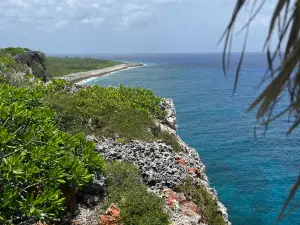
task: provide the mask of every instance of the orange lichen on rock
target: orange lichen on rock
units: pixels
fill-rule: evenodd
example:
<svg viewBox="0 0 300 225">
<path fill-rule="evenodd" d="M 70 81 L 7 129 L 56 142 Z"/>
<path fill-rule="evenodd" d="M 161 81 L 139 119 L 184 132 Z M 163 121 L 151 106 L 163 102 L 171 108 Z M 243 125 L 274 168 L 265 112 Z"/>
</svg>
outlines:
<svg viewBox="0 0 300 225">
<path fill-rule="evenodd" d="M 182 158 L 178 158 L 180 159 L 176 159 L 176 161 L 179 165 L 184 166 L 186 165 L 186 160 Z"/>
<path fill-rule="evenodd" d="M 204 219 L 203 214 L 200 207 L 196 205 L 193 201 L 188 200 L 184 194 L 182 193 L 178 193 L 170 189 L 165 189 L 163 192 L 165 197 L 167 197 L 167 203 L 170 208 L 176 211 L 185 216 L 193 218 L 199 219 L 199 222 L 204 223 Z"/>
<path fill-rule="evenodd" d="M 201 215 L 201 209 L 192 201 L 186 201 L 182 202 L 180 206 L 181 206 L 181 210 L 183 211 L 185 215 L 191 216 L 195 213 Z"/>
<path fill-rule="evenodd" d="M 99 225 L 121 225 L 120 222 L 121 217 L 120 216 L 120 210 L 115 204 L 111 204 L 107 210 L 105 214 L 99 217 Z"/>
<path fill-rule="evenodd" d="M 201 176 L 201 172 L 200 169 L 196 168 L 188 168 L 188 172 L 193 174 L 193 173 L 197 175 L 199 178 Z"/>
<path fill-rule="evenodd" d="M 175 207 L 176 199 L 174 192 L 171 192 L 168 197 L 168 205 L 172 208 L 174 208 Z"/>
</svg>

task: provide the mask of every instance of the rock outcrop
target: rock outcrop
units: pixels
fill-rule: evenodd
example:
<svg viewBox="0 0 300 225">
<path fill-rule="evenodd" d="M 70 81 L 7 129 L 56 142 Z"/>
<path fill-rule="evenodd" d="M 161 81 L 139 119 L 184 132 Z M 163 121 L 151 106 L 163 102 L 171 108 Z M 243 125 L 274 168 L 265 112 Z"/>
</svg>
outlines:
<svg viewBox="0 0 300 225">
<path fill-rule="evenodd" d="M 178 129 L 176 117 L 176 113 L 174 104 L 172 99 L 167 99 L 165 98 L 161 100 L 160 106 L 161 108 L 166 111 L 165 123 L 172 129 L 175 131 Z"/>
<path fill-rule="evenodd" d="M 207 178 L 204 173 L 204 166 L 200 161 L 198 156 L 195 152 L 188 149 L 184 152 L 174 153 L 172 147 L 165 144 L 156 142 L 152 143 L 148 143 L 139 141 L 133 141 L 128 144 L 122 144 L 110 139 L 102 142 L 97 145 L 97 151 L 108 161 L 122 160 L 134 163 L 140 170 L 145 182 L 149 185 L 152 190 L 157 190 L 167 188 L 173 188 L 184 183 L 188 178 L 193 179 L 199 184 L 207 182 Z M 188 172 L 190 168 L 196 168 L 201 172 L 197 174 Z M 184 160 L 187 164 L 183 166 L 178 163 L 178 160 Z M 193 178 L 199 177 L 199 179 L 195 179 Z"/>
<path fill-rule="evenodd" d="M 172 211 L 172 217 L 173 225 L 190 224 L 203 224 L 203 219 L 200 211 L 195 207 L 195 203 L 188 201 L 177 201 L 175 196 L 173 199 L 175 205 L 170 205 L 170 195 L 174 195 L 174 192 L 169 193 L 169 195 L 165 195 L 165 191 L 181 185 L 187 180 L 191 180 L 193 184 L 205 187 L 215 200 L 219 210 L 227 224 L 229 224 L 227 211 L 223 204 L 218 200 L 216 190 L 210 187 L 207 176 L 205 173 L 205 166 L 201 161 L 196 150 L 186 145 L 176 133 L 177 126 L 176 121 L 176 114 L 174 105 L 172 99 L 163 99 L 161 104 L 162 109 L 166 110 L 167 114 L 164 121 L 156 121 L 161 130 L 166 131 L 175 136 L 181 148 L 181 152 L 175 152 L 172 147 L 162 142 L 158 142 L 148 143 L 140 141 L 133 141 L 129 143 L 123 144 L 111 139 L 105 139 L 97 144 L 96 150 L 108 161 L 122 160 L 134 163 L 139 169 L 145 182 L 150 186 L 149 190 L 166 199 L 166 207 Z"/>
<path fill-rule="evenodd" d="M 44 53 L 36 51 L 27 51 L 27 52 L 20 54 L 16 55 L 14 58 L 16 62 L 26 65 L 26 66 L 31 68 L 32 72 L 32 74 L 39 78 L 43 78 L 42 79 L 44 82 L 48 81 L 51 76 L 47 71 L 46 68 L 46 58 Z"/>
<path fill-rule="evenodd" d="M 164 132 L 168 132 L 176 138 L 181 148 L 181 152 L 175 152 L 170 145 L 168 145 L 161 141 L 149 143 L 135 140 L 127 143 L 120 143 L 113 139 L 99 139 L 94 136 L 87 136 L 89 140 L 96 142 L 96 150 L 108 161 L 127 161 L 135 164 L 138 168 L 143 178 L 144 182 L 148 184 L 149 190 L 162 198 L 165 203 L 165 209 L 171 213 L 172 225 L 205 225 L 205 219 L 202 210 L 194 203 L 192 199 L 188 199 L 183 193 L 174 192 L 174 188 L 184 184 L 187 180 L 191 181 L 194 185 L 204 187 L 216 202 L 219 212 L 224 218 L 225 224 L 230 225 L 226 208 L 218 199 L 216 190 L 211 188 L 205 170 L 205 166 L 201 161 L 199 155 L 195 149 L 191 148 L 183 142 L 181 138 L 177 135 L 176 113 L 173 101 L 170 99 L 163 99 L 159 106 L 167 112 L 163 121 L 156 121 L 156 125 Z M 103 190 L 105 181 L 105 177 L 96 177 L 91 187 L 91 193 L 96 188 Z M 93 217 L 95 222 L 95 216 L 85 208 L 82 207 L 79 218 L 83 221 L 88 217 Z M 80 85 L 76 85 L 68 91 L 75 92 L 84 87 Z M 98 201 L 91 195 L 90 202 Z M 81 222 L 82 225 L 92 224 L 91 222 Z"/>
</svg>

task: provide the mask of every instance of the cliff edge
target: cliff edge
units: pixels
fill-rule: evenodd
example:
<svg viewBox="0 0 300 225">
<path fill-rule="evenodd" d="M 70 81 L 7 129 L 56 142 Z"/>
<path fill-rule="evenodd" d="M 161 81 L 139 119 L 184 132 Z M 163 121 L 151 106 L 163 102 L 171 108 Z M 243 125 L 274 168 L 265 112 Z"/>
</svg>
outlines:
<svg viewBox="0 0 300 225">
<path fill-rule="evenodd" d="M 198 224 L 202 225 L 231 224 L 228 219 L 227 211 L 223 204 L 218 200 L 216 190 L 210 187 L 204 164 L 202 163 L 196 150 L 184 143 L 177 133 L 176 113 L 174 104 L 171 99 L 163 99 L 159 106 L 166 111 L 166 117 L 162 120 L 157 120 L 156 125 L 162 131 L 175 136 L 180 146 L 181 150 L 176 152 L 171 146 L 163 142 L 158 141 L 151 143 L 136 140 L 125 143 L 121 143 L 113 139 L 98 139 L 92 135 L 87 138 L 96 142 L 96 151 L 100 153 L 106 161 L 110 162 L 119 161 L 124 161 L 132 163 L 138 168 L 142 176 L 143 180 L 148 186 L 150 191 L 163 199 L 164 203 L 165 209 L 171 216 L 172 225 L 194 225 Z M 97 224 L 97 216 L 93 216 L 93 212 L 81 208 L 77 221 L 86 221 L 81 224 Z M 212 222 L 208 216 L 208 212 L 212 218 L 221 215 L 220 223 Z M 200 199 L 195 199 L 195 197 L 188 192 L 191 191 L 199 192 Z M 93 181 L 96 183 L 104 182 L 100 180 Z M 215 207 L 216 211 L 209 211 Z M 188 181 L 189 185 L 185 185 Z"/>
</svg>

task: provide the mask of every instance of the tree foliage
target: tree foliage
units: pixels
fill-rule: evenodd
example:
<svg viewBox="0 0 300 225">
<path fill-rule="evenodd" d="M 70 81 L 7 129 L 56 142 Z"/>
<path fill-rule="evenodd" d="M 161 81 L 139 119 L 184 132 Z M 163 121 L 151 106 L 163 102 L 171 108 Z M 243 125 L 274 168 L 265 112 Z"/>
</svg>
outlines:
<svg viewBox="0 0 300 225">
<path fill-rule="evenodd" d="M 69 196 L 65 196 L 62 188 L 75 191 L 81 188 L 90 181 L 95 171 L 101 172 L 104 168 L 105 164 L 103 159 L 94 150 L 95 146 L 92 142 L 88 142 L 82 134 L 72 135 L 62 132 L 57 128 L 54 120 L 55 112 L 43 105 L 41 95 L 37 90 L 31 90 L 13 87 L 5 84 L 0 84 L 0 200 L 0 224 L 14 224 L 22 222 L 33 223 L 38 220 L 51 220 L 59 215 L 65 208 L 65 199 Z"/>
</svg>

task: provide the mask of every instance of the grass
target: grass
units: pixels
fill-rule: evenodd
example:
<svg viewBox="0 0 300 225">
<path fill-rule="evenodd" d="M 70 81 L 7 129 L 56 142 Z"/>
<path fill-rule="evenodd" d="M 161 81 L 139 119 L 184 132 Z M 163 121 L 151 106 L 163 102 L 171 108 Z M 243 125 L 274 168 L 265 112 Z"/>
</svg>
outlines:
<svg viewBox="0 0 300 225">
<path fill-rule="evenodd" d="M 154 194 L 147 191 L 147 186 L 141 182 L 141 177 L 138 170 L 134 165 L 124 162 L 115 162 L 107 164 L 106 172 L 108 180 L 108 204 L 115 203 L 120 208 L 121 212 L 121 216 L 122 222 L 127 225 L 169 225 L 169 215 L 164 211 L 163 207 L 163 203 L 162 199 L 158 197 Z"/>
<path fill-rule="evenodd" d="M 82 72 L 110 67 L 120 64 L 122 63 L 108 60 L 97 59 L 91 58 L 80 58 L 58 57 L 46 57 L 46 63 L 47 71 L 54 77 L 58 77 L 67 75 L 71 73 Z"/>
<path fill-rule="evenodd" d="M 205 218 L 205 222 L 209 225 L 225 225 L 225 222 L 223 217 L 219 211 L 218 210 L 217 202 L 216 201 L 207 190 L 207 189 L 201 186 L 197 186 L 193 184 L 189 181 L 188 180 L 185 184 L 177 188 L 179 192 L 183 192 L 185 195 L 187 197 L 196 203 L 201 209 L 203 213 Z"/>
<path fill-rule="evenodd" d="M 160 132 L 157 137 L 157 138 L 162 140 L 166 144 L 171 146 L 175 152 L 180 152 L 182 150 L 180 145 L 179 145 L 178 141 L 174 135 L 170 133 L 166 132 Z"/>
</svg>

